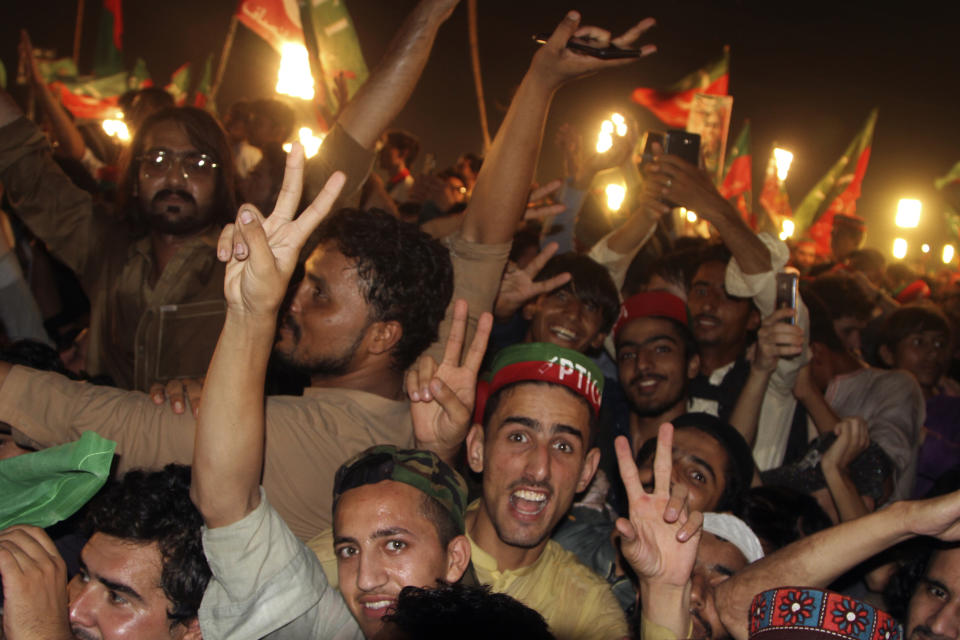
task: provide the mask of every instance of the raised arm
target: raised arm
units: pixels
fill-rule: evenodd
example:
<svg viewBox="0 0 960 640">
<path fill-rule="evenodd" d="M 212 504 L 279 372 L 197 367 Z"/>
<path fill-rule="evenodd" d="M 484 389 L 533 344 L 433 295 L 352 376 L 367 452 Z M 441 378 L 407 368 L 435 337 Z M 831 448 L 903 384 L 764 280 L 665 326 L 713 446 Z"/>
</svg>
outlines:
<svg viewBox="0 0 960 640">
<path fill-rule="evenodd" d="M 609 42 L 621 47 L 630 47 L 654 23 L 652 19 L 644 20 L 619 37 L 611 40 L 609 32 L 593 27 L 580 27 L 580 13 L 571 10 L 540 50 L 535 55 L 485 159 L 464 218 L 462 234 L 467 241 L 489 244 L 507 243 L 511 240 L 517 224 L 523 214 L 538 155 L 546 115 L 554 92 L 567 81 L 608 68 L 628 64 L 632 60 L 603 60 L 580 54 L 565 47 L 571 36 L 588 36 L 596 39 L 596 46 L 603 47 Z M 642 50 L 645 56 L 655 51 L 653 45 L 646 45 Z"/>
<path fill-rule="evenodd" d="M 402 24 L 378 66 L 343 109 L 337 122 L 363 147 L 371 149 L 383 131 L 404 107 L 419 79 L 431 51 L 437 32 L 458 4 L 459 0 L 421 0 Z"/>
<path fill-rule="evenodd" d="M 960 540 L 960 491 L 948 495 L 926 500 L 897 502 L 887 508 L 819 532 L 795 542 L 748 566 L 715 588 L 716 609 L 726 629 L 738 640 L 747 638 L 748 611 L 753 597 L 762 591 L 784 585 L 793 585 L 823 588 L 852 567 L 893 545 L 916 535 L 927 535 L 950 541 Z"/>
<path fill-rule="evenodd" d="M 263 462 L 264 426 L 263 384 L 276 324 L 276 317 L 300 250 L 311 232 L 328 212 L 344 183 L 344 174 L 334 173 L 320 194 L 300 216 L 294 219 L 301 192 L 304 160 L 302 147 L 296 143 L 288 157 L 284 180 L 275 210 L 266 221 L 254 207 L 245 204 L 239 211 L 236 223 L 225 228 L 218 243 L 218 258 L 227 263 L 224 285 L 227 310 L 224 326 L 207 374 L 195 440 L 191 496 L 210 528 L 226 526 L 242 519 L 259 504 L 259 485 Z"/>
</svg>

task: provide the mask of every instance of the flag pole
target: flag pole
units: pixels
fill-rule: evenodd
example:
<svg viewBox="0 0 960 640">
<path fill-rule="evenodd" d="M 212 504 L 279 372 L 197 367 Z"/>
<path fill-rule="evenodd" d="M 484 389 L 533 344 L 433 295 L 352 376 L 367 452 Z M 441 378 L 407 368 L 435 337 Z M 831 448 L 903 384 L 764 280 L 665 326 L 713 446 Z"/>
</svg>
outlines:
<svg viewBox="0 0 960 640">
<path fill-rule="evenodd" d="M 472 69 L 477 98 L 484 149 L 484 154 L 488 153 L 491 143 L 484 97 L 481 73 L 479 54 L 477 20 L 477 0 L 468 0 L 468 29 Z"/>
<path fill-rule="evenodd" d="M 81 46 L 83 18 L 85 5 L 85 0 L 77 0 L 77 14 L 76 16 L 72 57 L 74 65 L 78 65 L 80 46 Z"/>
<path fill-rule="evenodd" d="M 216 97 L 222 82 L 225 71 L 227 61 L 231 51 L 237 27 L 238 21 L 236 14 L 234 14 L 231 19 L 227 34 L 221 54 L 214 82 L 210 92 L 210 100 L 215 103 Z"/>
</svg>

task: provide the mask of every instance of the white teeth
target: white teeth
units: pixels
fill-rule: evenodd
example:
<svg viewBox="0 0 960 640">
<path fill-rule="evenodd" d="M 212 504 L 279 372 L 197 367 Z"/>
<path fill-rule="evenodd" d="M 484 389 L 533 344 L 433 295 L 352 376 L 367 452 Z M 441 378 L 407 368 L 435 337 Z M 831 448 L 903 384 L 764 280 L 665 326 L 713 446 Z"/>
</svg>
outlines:
<svg viewBox="0 0 960 640">
<path fill-rule="evenodd" d="M 385 600 L 383 601 L 369 602 L 365 602 L 362 606 L 368 609 L 372 609 L 377 610 L 385 608 L 391 605 L 394 602 L 391 600 Z"/>
<path fill-rule="evenodd" d="M 562 327 L 552 327 L 551 330 L 554 334 L 561 338 L 572 341 L 576 338 L 576 334 Z"/>
<path fill-rule="evenodd" d="M 518 490 L 513 493 L 515 497 L 532 502 L 546 502 L 546 495 L 541 493 L 529 490 Z"/>
<path fill-rule="evenodd" d="M 654 379 L 647 379 L 649 380 L 640 381 L 639 386 L 644 387 L 650 387 L 656 384 L 658 380 Z"/>
</svg>

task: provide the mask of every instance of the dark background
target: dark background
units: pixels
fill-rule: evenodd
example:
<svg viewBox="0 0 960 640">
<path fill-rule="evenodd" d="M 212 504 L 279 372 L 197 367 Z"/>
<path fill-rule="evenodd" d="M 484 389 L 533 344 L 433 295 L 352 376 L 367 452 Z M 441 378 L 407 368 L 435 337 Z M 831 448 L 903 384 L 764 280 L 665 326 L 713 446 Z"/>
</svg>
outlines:
<svg viewBox="0 0 960 640">
<path fill-rule="evenodd" d="M 943 205 L 931 182 L 960 160 L 960 127 L 957 122 L 960 72 L 959 3 L 773 2 L 766 0 L 681 0 L 662 4 L 600 0 L 578 4 L 543 0 L 479 0 L 479 38 L 486 100 L 492 133 L 496 129 L 534 51 L 530 34 L 551 30 L 569 7 L 581 10 L 585 21 L 619 32 L 650 14 L 659 21 L 647 40 L 660 47 L 655 57 L 569 85 L 558 91 L 547 125 L 540 175 L 547 179 L 560 173 L 551 142 L 556 128 L 568 121 L 582 128 L 586 138 L 593 141 L 600 121 L 612 111 L 631 112 L 643 129 L 662 126 L 649 112 L 629 102 L 630 91 L 637 86 L 663 87 L 720 55 L 724 44 L 731 45 L 730 93 L 735 97 L 730 139 L 737 135 L 746 117 L 753 121 L 754 201 L 759 195 L 763 171 L 773 140 L 796 153 L 787 186 L 794 207 L 841 154 L 875 105 L 880 108 L 872 154 L 857 211 L 868 220 L 868 243 L 889 254 L 897 199 L 915 196 L 925 203 L 920 229 L 908 233 L 912 253 L 921 241 L 933 244 L 935 254 L 949 238 L 941 216 Z M 481 151 L 481 137 L 469 60 L 465 1 L 441 31 L 420 85 L 395 124 L 420 135 L 423 151 L 434 151 L 442 168 L 465 150 Z M 192 61 L 194 84 L 209 53 L 219 55 L 236 2 L 231 0 L 146 2 L 124 1 L 124 55 L 130 67 L 137 56 L 145 57 L 156 84 L 166 84 L 171 72 L 183 62 Z M 31 32 L 35 45 L 70 56 L 77 6 L 74 0 L 5 1 L 0 22 L 0 55 L 11 77 L 15 74 L 17 30 L 24 26 Z M 217 103 L 223 107 L 240 98 L 272 94 L 279 56 L 253 33 L 240 25 Z M 374 67 L 414 0 L 352 0 L 348 3 L 368 65 Z M 81 72 L 91 68 L 100 1 L 86 0 Z"/>
</svg>

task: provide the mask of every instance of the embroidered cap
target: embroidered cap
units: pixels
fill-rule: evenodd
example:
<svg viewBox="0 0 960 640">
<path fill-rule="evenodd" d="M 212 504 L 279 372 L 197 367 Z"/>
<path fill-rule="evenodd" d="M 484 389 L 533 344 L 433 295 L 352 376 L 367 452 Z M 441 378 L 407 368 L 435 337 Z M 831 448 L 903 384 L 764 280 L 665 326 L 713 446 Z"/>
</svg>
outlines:
<svg viewBox="0 0 960 640">
<path fill-rule="evenodd" d="M 467 487 L 463 478 L 435 454 L 424 450 L 400 449 L 392 445 L 376 445 L 353 457 L 339 468 L 335 476 L 333 499 L 334 508 L 342 495 L 348 490 L 388 480 L 404 483 L 421 491 L 438 502 L 452 517 L 458 528 L 458 533 L 464 533 L 464 517 L 467 501 Z"/>
<path fill-rule="evenodd" d="M 834 592 L 802 587 L 781 587 L 760 593 L 753 599 L 749 616 L 749 632 L 751 640 L 760 638 L 773 639 L 798 640 L 833 637 L 845 638 L 853 640 L 903 640 L 903 630 L 900 624 L 890 615 L 856 599 Z"/>
</svg>

